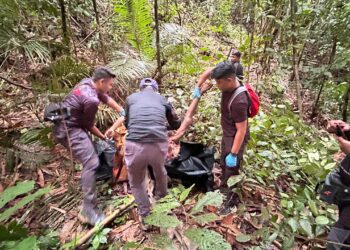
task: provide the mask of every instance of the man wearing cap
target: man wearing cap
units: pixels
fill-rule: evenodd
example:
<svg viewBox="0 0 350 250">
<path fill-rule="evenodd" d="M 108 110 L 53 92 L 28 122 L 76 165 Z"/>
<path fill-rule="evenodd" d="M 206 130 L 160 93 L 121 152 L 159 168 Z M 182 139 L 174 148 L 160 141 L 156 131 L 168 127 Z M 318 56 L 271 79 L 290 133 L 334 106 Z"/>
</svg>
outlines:
<svg viewBox="0 0 350 250">
<path fill-rule="evenodd" d="M 140 92 L 135 93 L 127 97 L 125 109 L 126 113 L 125 120 L 125 124 L 128 130 L 126 138 L 125 155 L 125 161 L 127 166 L 129 182 L 132 193 L 138 206 L 139 213 L 142 218 L 146 217 L 150 212 L 151 205 L 147 193 L 145 182 L 146 171 L 148 166 L 152 167 L 155 178 L 155 198 L 163 198 L 167 193 L 167 173 L 164 165 L 166 156 L 168 149 L 168 142 L 167 129 L 178 129 L 181 123 L 172 106 L 165 97 L 158 93 L 158 84 L 154 79 L 146 78 L 140 81 Z M 112 127 L 118 127 L 115 123 Z M 145 228 L 142 222 L 143 230 Z"/>
<path fill-rule="evenodd" d="M 91 78 L 84 79 L 78 84 L 74 88 L 65 98 L 61 107 L 70 108 L 71 112 L 71 116 L 68 120 L 57 122 L 54 128 L 54 134 L 56 141 L 70 150 L 74 158 L 80 162 L 83 166 L 81 177 L 82 190 L 84 195 L 82 209 L 79 214 L 79 219 L 86 223 L 93 225 L 100 222 L 104 219 L 104 215 L 96 208 L 97 199 L 96 188 L 95 174 L 99 164 L 99 159 L 95 151 L 95 149 L 88 132 L 102 139 L 107 139 L 95 125 L 95 117 L 98 110 L 98 105 L 102 102 L 109 106 L 119 113 L 119 115 L 124 116 L 125 112 L 122 107 L 117 104 L 114 100 L 106 94 L 112 87 L 115 77 L 111 70 L 105 67 L 96 68 Z"/>
</svg>

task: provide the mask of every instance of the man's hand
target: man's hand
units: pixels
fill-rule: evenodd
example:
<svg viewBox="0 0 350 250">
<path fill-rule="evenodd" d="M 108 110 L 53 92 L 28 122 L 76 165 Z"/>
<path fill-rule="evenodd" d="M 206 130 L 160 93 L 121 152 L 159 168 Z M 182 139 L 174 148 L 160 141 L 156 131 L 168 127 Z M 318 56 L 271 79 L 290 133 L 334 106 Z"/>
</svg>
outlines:
<svg viewBox="0 0 350 250">
<path fill-rule="evenodd" d="M 346 129 L 349 125 L 343 121 L 341 120 L 331 120 L 329 121 L 328 121 L 326 129 L 329 133 L 335 133 L 337 128 L 338 125 L 341 129 L 349 130 L 350 129 Z"/>
<path fill-rule="evenodd" d="M 235 154 L 230 153 L 226 156 L 225 160 L 226 166 L 229 167 L 236 167 L 237 165 L 237 155 Z"/>
<path fill-rule="evenodd" d="M 201 92 L 198 86 L 195 86 L 195 87 L 192 94 L 192 99 L 200 98 L 201 96 Z"/>
<path fill-rule="evenodd" d="M 349 154 L 350 152 L 350 141 L 347 140 L 342 137 L 337 137 L 338 142 L 340 147 L 343 153 L 344 152 L 345 154 Z"/>
<path fill-rule="evenodd" d="M 212 88 L 213 84 L 212 84 L 209 82 L 205 82 L 200 89 L 200 91 L 202 95 L 210 89 Z"/>
<path fill-rule="evenodd" d="M 106 138 L 106 136 L 102 134 L 100 130 L 95 126 L 94 126 L 90 128 L 90 132 L 94 135 L 98 137 L 103 140 L 107 139 Z"/>
<path fill-rule="evenodd" d="M 109 138 L 113 138 L 114 137 L 114 133 L 115 133 L 113 128 L 110 128 L 107 130 L 106 131 L 104 134 L 105 137 Z"/>
</svg>

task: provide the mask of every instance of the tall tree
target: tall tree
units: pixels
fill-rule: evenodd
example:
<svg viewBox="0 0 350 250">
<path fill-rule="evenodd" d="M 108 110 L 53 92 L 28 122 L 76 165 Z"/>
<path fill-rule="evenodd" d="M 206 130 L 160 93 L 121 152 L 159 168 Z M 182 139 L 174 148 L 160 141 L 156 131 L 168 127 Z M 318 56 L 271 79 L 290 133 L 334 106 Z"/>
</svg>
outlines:
<svg viewBox="0 0 350 250">
<path fill-rule="evenodd" d="M 99 36 L 99 40 L 101 47 L 101 52 L 104 63 L 107 63 L 105 52 L 105 48 L 103 40 L 102 32 L 99 17 L 99 12 L 98 12 L 96 0 L 92 0 L 93 4 L 94 12 L 95 12 L 95 16 L 97 27 L 99 31 L 98 32 Z"/>
<path fill-rule="evenodd" d="M 155 21 L 156 39 L 156 50 L 157 64 L 157 68 L 158 74 L 157 81 L 160 87 L 162 84 L 161 85 L 162 77 L 162 69 L 161 58 L 160 39 L 159 19 L 158 12 L 158 0 L 154 0 L 154 17 Z"/>
<path fill-rule="evenodd" d="M 63 42 L 66 47 L 68 50 L 69 52 L 69 46 L 70 42 L 68 30 L 67 23 L 67 17 L 66 13 L 65 4 L 64 0 L 58 0 L 60 8 L 61 14 L 61 26 L 62 30 Z"/>
<path fill-rule="evenodd" d="M 296 26 L 295 22 L 296 24 L 295 14 L 297 7 L 297 5 L 296 0 L 292 0 L 290 1 L 291 13 L 291 22 L 292 42 L 292 46 L 293 56 L 292 54 L 293 60 L 293 69 L 295 81 L 297 97 L 297 104 L 299 112 L 299 116 L 302 120 L 303 116 L 302 104 L 301 95 L 301 90 L 299 74 L 299 69 L 297 61 L 297 52 L 296 45 L 297 47 L 296 34 L 297 33 Z"/>
</svg>

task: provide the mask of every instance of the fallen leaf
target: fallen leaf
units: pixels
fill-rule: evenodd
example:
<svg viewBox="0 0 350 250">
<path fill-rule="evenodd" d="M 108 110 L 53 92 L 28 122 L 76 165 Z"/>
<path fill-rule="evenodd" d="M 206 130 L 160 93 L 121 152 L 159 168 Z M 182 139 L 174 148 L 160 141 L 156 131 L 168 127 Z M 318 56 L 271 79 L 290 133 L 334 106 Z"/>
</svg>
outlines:
<svg viewBox="0 0 350 250">
<path fill-rule="evenodd" d="M 77 220 L 75 219 L 76 220 L 71 220 L 65 223 L 62 228 L 59 235 L 60 241 L 63 243 L 68 242 L 71 238 L 73 234 L 71 231 L 73 227 Z"/>
<path fill-rule="evenodd" d="M 233 221 L 235 217 L 233 214 L 229 214 L 225 216 L 222 221 L 223 224 L 229 225 L 233 224 Z"/>
<path fill-rule="evenodd" d="M 40 187 L 44 187 L 45 183 L 45 181 L 43 173 L 41 169 L 39 168 L 37 168 L 37 172 L 38 176 L 37 182 Z"/>
</svg>

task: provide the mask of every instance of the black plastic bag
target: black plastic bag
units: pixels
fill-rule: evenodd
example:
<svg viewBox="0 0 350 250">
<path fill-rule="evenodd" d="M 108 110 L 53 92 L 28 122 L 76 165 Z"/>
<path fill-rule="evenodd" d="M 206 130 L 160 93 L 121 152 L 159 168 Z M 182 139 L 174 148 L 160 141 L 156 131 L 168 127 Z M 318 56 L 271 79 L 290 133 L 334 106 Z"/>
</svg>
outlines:
<svg viewBox="0 0 350 250">
<path fill-rule="evenodd" d="M 96 172 L 96 180 L 105 180 L 111 178 L 112 178 L 113 174 L 114 161 L 115 155 L 117 151 L 115 147 L 115 143 L 114 140 L 108 140 L 104 141 L 102 140 L 98 140 L 95 144 L 95 148 L 100 162 L 99 166 Z"/>
<path fill-rule="evenodd" d="M 198 143 L 180 142 L 180 151 L 179 156 L 169 162 L 167 162 L 165 166 L 169 177 L 171 178 L 180 179 L 185 187 L 190 187 L 193 183 L 204 191 L 213 191 L 214 177 L 212 172 L 214 164 L 214 157 L 215 149 L 206 147 L 202 144 Z"/>
</svg>

